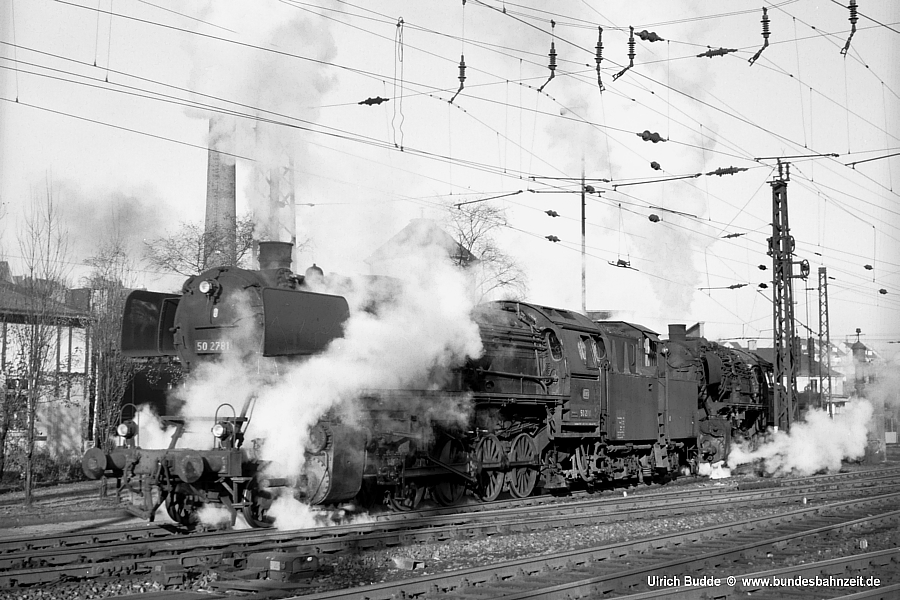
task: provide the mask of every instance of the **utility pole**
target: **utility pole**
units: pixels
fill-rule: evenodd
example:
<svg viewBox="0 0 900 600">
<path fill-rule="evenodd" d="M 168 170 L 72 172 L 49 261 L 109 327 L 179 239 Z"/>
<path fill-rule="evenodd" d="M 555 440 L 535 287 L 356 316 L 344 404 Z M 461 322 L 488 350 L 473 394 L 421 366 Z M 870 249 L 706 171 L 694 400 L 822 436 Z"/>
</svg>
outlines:
<svg viewBox="0 0 900 600">
<path fill-rule="evenodd" d="M 819 355 L 818 359 L 819 365 L 819 406 L 826 405 L 830 416 L 831 415 L 832 405 L 831 401 L 832 393 L 830 374 L 831 368 L 830 337 L 828 308 L 827 277 L 826 266 L 818 268 L 819 289 Z"/>
<path fill-rule="evenodd" d="M 793 262 L 794 238 L 790 234 L 788 218 L 787 184 L 789 180 L 789 163 L 783 163 L 778 159 L 778 176 L 770 183 L 772 187 L 772 235 L 769 239 L 769 254 L 773 260 L 773 287 L 774 361 L 774 424 L 780 429 L 787 431 L 799 415 L 796 369 L 799 356 L 795 337 L 793 287 Z M 809 262 L 804 260 L 799 262 L 801 269 L 800 277 L 805 279 L 809 273 Z"/>
</svg>

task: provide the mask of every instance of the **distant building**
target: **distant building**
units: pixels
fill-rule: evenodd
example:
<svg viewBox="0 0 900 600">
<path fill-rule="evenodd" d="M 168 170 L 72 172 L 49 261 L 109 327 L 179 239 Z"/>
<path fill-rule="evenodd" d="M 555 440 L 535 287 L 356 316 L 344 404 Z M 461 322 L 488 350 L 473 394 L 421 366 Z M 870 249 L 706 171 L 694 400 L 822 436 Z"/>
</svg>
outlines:
<svg viewBox="0 0 900 600">
<path fill-rule="evenodd" d="M 465 267 L 472 265 L 479 261 L 476 257 L 433 220 L 420 218 L 411 220 L 409 224 L 372 253 L 365 261 L 376 274 L 398 277 L 403 277 L 408 266 L 408 262 L 402 258 L 407 253 L 416 248 L 437 245 L 445 250 L 449 259 L 455 264 Z"/>
<path fill-rule="evenodd" d="M 44 348 L 43 377 L 39 384 L 36 421 L 37 448 L 46 448 L 53 455 L 75 454 L 81 451 L 85 432 L 82 427 L 88 404 L 88 378 L 90 372 L 89 325 L 88 314 L 89 296 L 86 292 L 70 290 L 45 282 L 34 285 L 25 278 L 12 276 L 8 263 L 0 260 L 0 398 L 5 405 L 9 428 L 6 443 L 8 449 L 22 441 L 26 431 L 27 415 L 23 402 L 36 378 L 29 376 L 29 357 L 35 355 L 29 350 L 38 345 Z M 38 331 L 47 334 L 38 337 Z"/>
<path fill-rule="evenodd" d="M 798 360 L 795 366 L 795 375 L 799 397 L 798 400 L 801 411 L 817 406 L 819 402 L 819 383 L 820 377 L 827 377 L 830 383 L 831 391 L 830 406 L 828 398 L 822 398 L 822 409 L 828 410 L 830 414 L 838 414 L 848 398 L 844 395 L 845 377 L 840 371 L 833 369 L 829 370 L 815 358 L 811 358 L 809 353 L 803 345 L 798 345 Z M 775 359 L 774 348 L 770 347 L 758 347 L 753 349 L 761 358 L 773 364 Z"/>
</svg>

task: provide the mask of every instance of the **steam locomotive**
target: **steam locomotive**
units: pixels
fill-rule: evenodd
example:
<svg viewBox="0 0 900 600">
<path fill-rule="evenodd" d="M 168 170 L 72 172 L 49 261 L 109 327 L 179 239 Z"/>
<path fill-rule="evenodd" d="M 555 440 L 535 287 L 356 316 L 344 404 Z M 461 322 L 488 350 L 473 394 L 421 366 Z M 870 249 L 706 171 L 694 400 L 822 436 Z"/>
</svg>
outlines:
<svg viewBox="0 0 900 600">
<path fill-rule="evenodd" d="M 771 424 L 772 366 L 753 354 L 687 335 L 683 325 L 669 325 L 668 340 L 642 326 L 621 321 L 593 321 L 580 313 L 522 302 L 500 301 L 479 305 L 474 315 L 485 351 L 454 369 L 439 390 L 368 390 L 361 394 L 363 422 L 349 423 L 338 414 L 328 413 L 310 428 L 301 471 L 272 474 L 255 443 L 250 399 L 237 411 L 225 410 L 229 397 L 210 419 L 214 448 L 178 448 L 185 420 L 168 416 L 175 431 L 168 448 L 140 448 L 135 443 L 136 423 L 127 419 L 117 426 L 121 444 L 109 453 L 94 447 L 83 456 L 83 469 L 90 478 L 114 477 L 140 500 L 129 509 L 151 519 L 161 505 L 178 522 L 190 525 L 203 505 L 225 507 L 234 519 L 239 511 L 252 526 L 270 525 L 269 510 L 277 496 L 287 493 L 312 505 L 383 502 L 398 510 L 414 509 L 427 495 L 444 506 L 459 502 L 467 493 L 487 502 L 506 492 L 515 497 L 606 485 L 618 481 L 663 481 L 725 458 L 734 440 L 753 439 Z M 318 272 L 295 275 L 290 269 L 290 243 L 260 243 L 260 270 L 219 266 L 187 280 L 180 295 L 135 290 L 126 300 L 121 347 L 127 355 L 138 357 L 176 356 L 189 371 L 228 352 L 239 352 L 245 360 L 299 361 L 320 353 L 341 335 L 350 310 L 344 297 L 309 291 L 307 284 Z M 422 419 L 419 411 L 402 408 L 432 402 L 460 402 L 470 408 L 465 420 Z M 251 334 L 237 340 L 228 333 L 249 322 Z"/>
</svg>

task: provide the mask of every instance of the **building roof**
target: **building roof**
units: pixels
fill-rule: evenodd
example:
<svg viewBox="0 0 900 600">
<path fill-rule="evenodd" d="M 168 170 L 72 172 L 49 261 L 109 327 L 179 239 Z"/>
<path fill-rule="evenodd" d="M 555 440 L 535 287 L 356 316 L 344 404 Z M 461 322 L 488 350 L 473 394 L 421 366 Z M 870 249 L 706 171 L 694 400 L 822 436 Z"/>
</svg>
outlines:
<svg viewBox="0 0 900 600">
<path fill-rule="evenodd" d="M 478 258 L 465 248 L 445 230 L 432 220 L 419 218 L 411 220 L 409 224 L 372 253 L 365 261 L 370 265 L 374 265 L 391 261 L 408 252 L 410 248 L 435 245 L 445 248 L 449 256 L 456 264 L 467 265 L 476 262 Z"/>
<path fill-rule="evenodd" d="M 35 313 L 35 299 L 29 295 L 29 291 L 26 287 L 12 283 L 0 281 L 0 319 L 10 322 L 20 321 Z M 87 317 L 86 311 L 80 310 L 51 298 L 47 300 L 46 309 L 49 317 L 53 319 L 68 319 L 75 320 Z"/>
</svg>

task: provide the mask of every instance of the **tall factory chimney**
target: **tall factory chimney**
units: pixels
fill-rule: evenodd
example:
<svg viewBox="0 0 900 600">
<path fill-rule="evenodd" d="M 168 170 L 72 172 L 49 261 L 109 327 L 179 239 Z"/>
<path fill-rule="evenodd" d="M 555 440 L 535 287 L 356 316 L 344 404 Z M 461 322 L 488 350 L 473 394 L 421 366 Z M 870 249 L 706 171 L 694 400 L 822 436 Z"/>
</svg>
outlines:
<svg viewBox="0 0 900 600">
<path fill-rule="evenodd" d="M 209 140 L 205 229 L 205 268 L 236 264 L 236 169 L 234 156 L 224 153 L 232 150 L 233 126 L 227 118 L 215 116 L 209 120 Z"/>
</svg>

